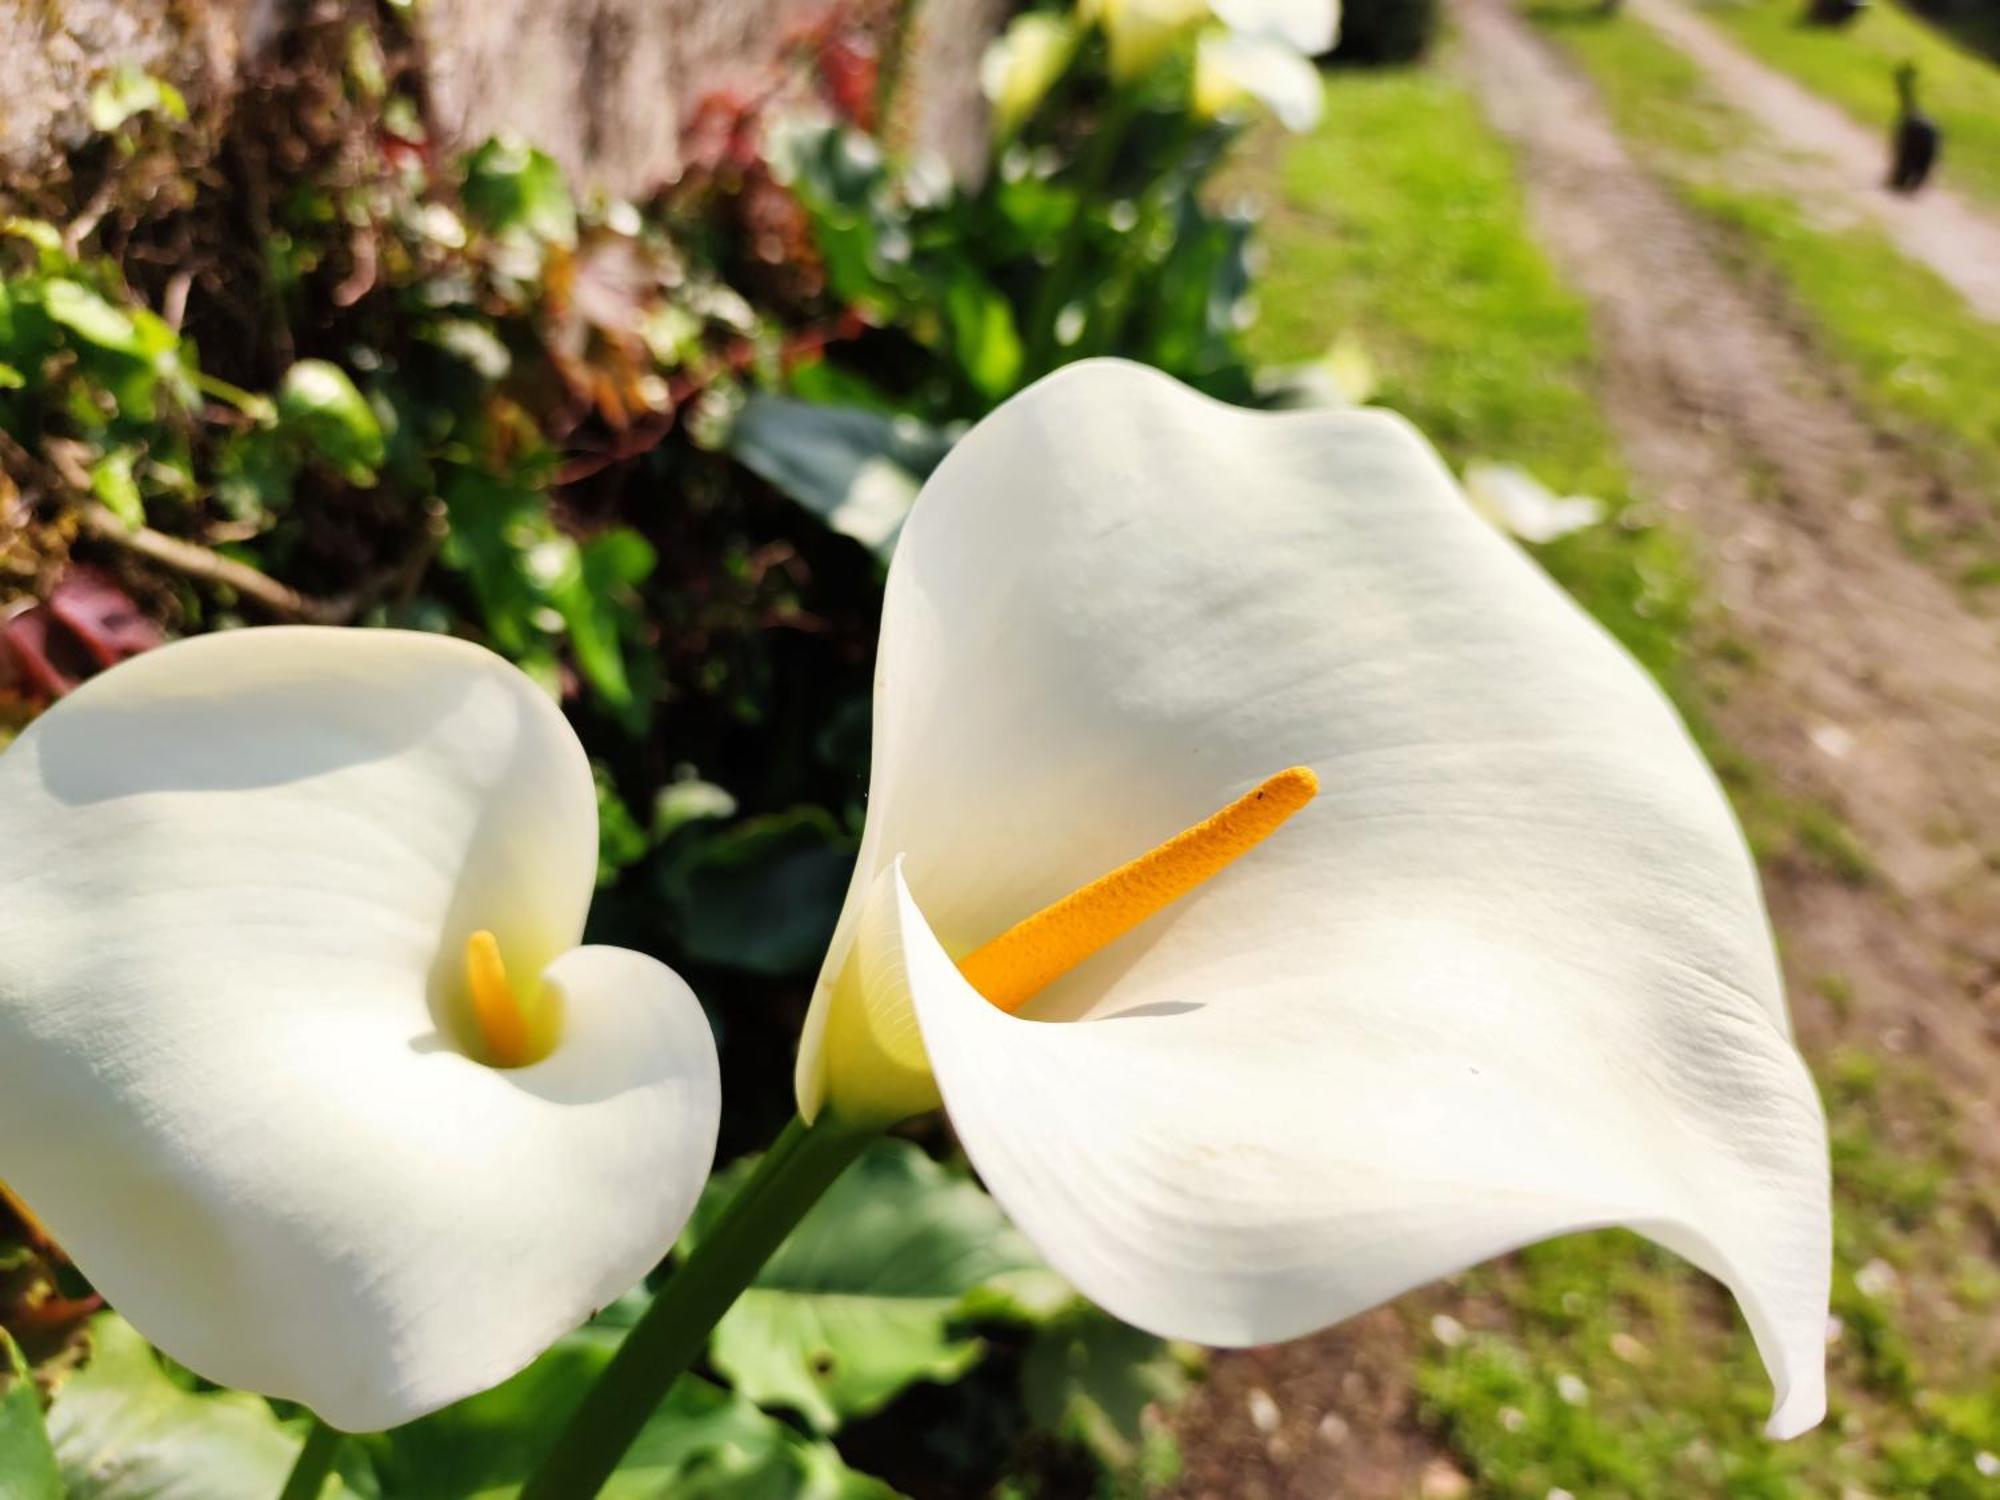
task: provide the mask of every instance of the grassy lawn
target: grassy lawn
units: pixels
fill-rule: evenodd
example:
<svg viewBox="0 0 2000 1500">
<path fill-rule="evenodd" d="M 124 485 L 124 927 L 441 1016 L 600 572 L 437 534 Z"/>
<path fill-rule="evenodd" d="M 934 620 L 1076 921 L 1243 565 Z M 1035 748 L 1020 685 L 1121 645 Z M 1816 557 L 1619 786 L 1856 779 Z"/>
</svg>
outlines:
<svg viewBox="0 0 2000 1500">
<path fill-rule="evenodd" d="M 1914 62 L 1919 69 L 1921 106 L 1942 126 L 1945 141 L 1941 176 L 1971 193 L 2000 204 L 2000 70 L 1887 0 L 1876 0 L 1847 28 L 1833 29 L 1800 25 L 1801 0 L 1705 0 L 1703 11 L 1757 56 L 1886 134 L 1897 107 L 1892 72 L 1902 61 Z"/>
<path fill-rule="evenodd" d="M 1636 19 L 1580 19 L 1587 6 L 1542 6 L 1533 14 L 1597 81 L 1621 133 L 1676 165 L 1678 186 L 1693 205 L 1729 230 L 1746 259 L 1774 270 L 1827 349 L 1854 370 L 1863 394 L 1887 417 L 1916 439 L 1946 449 L 1972 487 L 2000 494 L 2000 339 L 1936 276 L 1903 258 L 1884 237 L 1870 228 L 1826 226 L 1782 194 L 1742 184 L 1730 169 L 1731 155 L 1758 141 L 1753 124 L 1714 99 L 1696 68 Z"/>
<path fill-rule="evenodd" d="M 1631 505 L 1623 465 L 1590 392 L 1594 357 L 1586 308 L 1561 282 L 1528 234 L 1510 160 L 1461 88 L 1428 71 L 1340 74 L 1319 132 L 1278 149 L 1270 137 L 1243 173 L 1271 204 L 1263 240 L 1269 258 L 1254 337 L 1259 357 L 1279 364 L 1312 358 L 1342 334 L 1360 337 L 1382 379 L 1375 400 L 1409 415 L 1457 466 L 1479 457 L 1522 465 L 1559 493 L 1596 494 L 1619 512 L 1619 522 L 1575 534 L 1541 551 L 1542 561 L 1659 676 L 1671 678 L 1680 655 L 1695 590 L 1685 549 Z"/>
<path fill-rule="evenodd" d="M 1425 1329 L 1417 1374 L 1425 1417 L 1485 1498 L 1543 1500 L 1553 1493 L 1634 1497 L 1987 1496 L 2000 1482 L 1980 1472 L 1981 1453 L 2000 1452 L 2000 1406 L 1975 1346 L 2000 1295 L 2000 1279 L 1976 1253 L 1981 1216 L 1996 1211 L 1965 1169 L 1951 1109 L 1920 1078 L 1863 1053 L 1820 1059 L 1818 1069 L 1834 1126 L 1838 1212 L 1833 1417 L 1808 1439 L 1776 1446 L 1760 1435 L 1769 1392 L 1746 1332 L 1714 1284 L 1628 1234 L 1599 1234 L 1556 1241 L 1460 1279 L 1464 1299 Z M 1275 362 L 1311 358 L 1341 334 L 1361 338 L 1383 377 L 1377 400 L 1412 415 L 1456 463 L 1477 455 L 1522 463 L 1558 490 L 1587 490 L 1612 502 L 1619 519 L 1542 550 L 1541 560 L 1672 688 L 1689 688 L 1698 664 L 1697 577 L 1677 536 L 1648 522 L 1591 395 L 1594 363 L 1588 315 L 1532 242 L 1508 156 L 1459 87 L 1435 73 L 1336 75 L 1318 134 L 1251 152 L 1235 183 L 1272 199 L 1259 353 Z M 1755 836 L 1806 839 L 1806 818 L 1766 806 L 1755 775 L 1711 743 Z"/>
</svg>

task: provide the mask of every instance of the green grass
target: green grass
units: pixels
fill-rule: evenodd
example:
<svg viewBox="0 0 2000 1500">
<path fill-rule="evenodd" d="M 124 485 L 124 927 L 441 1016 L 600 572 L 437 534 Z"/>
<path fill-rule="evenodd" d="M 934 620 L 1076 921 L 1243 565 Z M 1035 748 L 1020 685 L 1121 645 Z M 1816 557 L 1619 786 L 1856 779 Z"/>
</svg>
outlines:
<svg viewBox="0 0 2000 1500">
<path fill-rule="evenodd" d="M 1703 11 L 1756 56 L 1838 105 L 1859 121 L 1887 132 L 1896 112 L 1893 72 L 1905 60 L 1918 66 L 1921 107 L 1939 123 L 1945 136 L 1940 176 L 1971 193 L 2000 203 L 2000 68 L 1961 47 L 1888 0 L 1877 0 L 1846 28 L 1833 29 L 1800 25 L 1801 0 L 1708 0 Z"/>
<path fill-rule="evenodd" d="M 1418 70 L 1340 74 L 1318 131 L 1285 147 L 1281 161 L 1246 168 L 1276 200 L 1264 231 L 1269 264 L 1260 291 L 1264 314 L 1252 336 L 1258 357 L 1278 364 L 1312 358 L 1343 333 L 1360 337 L 1383 381 L 1375 399 L 1410 416 L 1457 466 L 1477 456 L 1520 464 L 1560 493 L 1594 493 L 1612 506 L 1619 520 L 1563 539 L 1540 553 L 1545 564 L 1657 674 L 1670 677 L 1682 652 L 1694 595 L 1693 571 L 1682 543 L 1631 505 L 1626 474 L 1591 392 L 1594 368 L 1588 310 L 1559 279 L 1526 227 L 1511 160 L 1462 89 L 1439 75 Z"/>
<path fill-rule="evenodd" d="M 1997 1293 L 1978 1227 L 1995 1207 L 1960 1147 L 1953 1110 L 1920 1069 L 1845 1051 L 1821 1063 L 1822 1088 L 1832 1125 L 1836 1194 L 1836 1264 L 1833 1305 L 1841 1333 L 1830 1351 L 1830 1413 L 1822 1428 L 1789 1444 L 1771 1444 L 1759 1436 L 1768 1397 L 1763 1375 L 1723 1293 L 1662 1251 L 1620 1232 L 1553 1241 L 1467 1277 L 1473 1330 L 1431 1341 L 1419 1373 L 1425 1408 L 1491 1500 L 1541 1500 L 1553 1489 L 1654 1500 L 1683 1497 L 1927 1496 L 1963 1500 L 2000 1493 L 2000 1480 L 1979 1471 L 1980 1455 L 2000 1453 L 2000 1390 L 1989 1381 L 1981 1345 Z"/>
<path fill-rule="evenodd" d="M 1339 74 L 1318 132 L 1252 159 L 1241 175 L 1276 200 L 1264 229 L 1268 266 L 1260 289 L 1264 314 L 1252 334 L 1257 355 L 1276 364 L 1310 359 L 1343 334 L 1361 338 L 1384 384 L 1376 399 L 1409 415 L 1456 465 L 1481 455 L 1522 464 L 1559 491 L 1595 493 L 1613 505 L 1618 520 L 1542 548 L 1542 562 L 1674 693 L 1725 781 L 1759 855 L 1812 862 L 1856 883 L 1866 878 L 1867 855 L 1824 808 L 1780 794 L 1762 773 L 1719 742 L 1683 676 L 1697 612 L 1698 578 L 1682 537 L 1650 523 L 1629 495 L 1626 473 L 1593 394 L 1595 362 L 1587 307 L 1561 280 L 1532 237 L 1510 157 L 1463 89 L 1439 73 L 1405 70 Z"/>
<path fill-rule="evenodd" d="M 1580 22 L 1577 8 L 1543 6 L 1535 17 L 1593 75 L 1621 133 L 1667 160 L 1686 201 L 1724 228 L 1746 267 L 1774 272 L 1824 348 L 1854 372 L 1860 392 L 1889 423 L 1938 453 L 1944 468 L 1973 492 L 2000 493 L 2000 340 L 1939 277 L 1907 260 L 1872 228 L 1827 228 L 1792 200 L 1773 191 L 1742 185 L 1731 165 L 1738 153 L 1759 149 L 1754 125 L 1714 99 L 1695 66 L 1634 18 Z"/>
<path fill-rule="evenodd" d="M 1858 1051 L 1823 1059 L 1819 1070 L 1833 1128 L 1838 1214 L 1833 1419 L 1798 1443 L 1771 1444 L 1760 1434 L 1770 1393 L 1753 1348 L 1724 1292 L 1676 1259 L 1628 1234 L 1609 1233 L 1556 1240 L 1462 1278 L 1454 1306 L 1466 1323 L 1423 1338 L 1416 1374 L 1424 1420 L 1490 1500 L 1542 1500 L 1559 1487 L 1579 1496 L 1673 1497 L 1935 1496 L 1958 1500 L 1996 1493 L 1978 1455 L 2000 1451 L 2000 1401 L 1983 1385 L 1978 1343 L 2000 1298 L 2000 1275 L 1982 1272 L 1982 1229 L 1998 1206 L 1968 1168 L 1951 1108 L 1923 1076 Z M 1560 489 L 1592 490 L 1619 507 L 1622 519 L 1543 550 L 1543 561 L 1674 689 L 1691 687 L 1699 653 L 1754 672 L 1754 657 L 1694 629 L 1699 580 L 1678 537 L 1645 521 L 1592 395 L 1594 364 L 1588 314 L 1533 243 L 1509 159 L 1460 88 L 1437 74 L 1393 73 L 1338 76 L 1319 132 L 1248 160 L 1235 183 L 1274 195 L 1258 352 L 1275 363 L 1312 357 L 1343 333 L 1363 339 L 1384 380 L 1378 400 L 1409 413 L 1455 462 L 1484 455 L 1520 462 Z M 1870 877 L 1865 855 L 1836 821 L 1784 799 L 1709 736 L 1708 746 L 1769 858 L 1808 858 L 1859 884 Z M 1821 983 L 1854 1005 L 1853 982 L 1830 975 Z M 1437 1303 L 1420 1298 L 1404 1306 L 1420 1321 Z M 1634 110 L 1661 111 L 1657 96 L 1639 95 Z M 1673 100 L 1660 119 L 1684 123 Z M 1724 142 L 1732 123 L 1709 121 Z"/>
</svg>

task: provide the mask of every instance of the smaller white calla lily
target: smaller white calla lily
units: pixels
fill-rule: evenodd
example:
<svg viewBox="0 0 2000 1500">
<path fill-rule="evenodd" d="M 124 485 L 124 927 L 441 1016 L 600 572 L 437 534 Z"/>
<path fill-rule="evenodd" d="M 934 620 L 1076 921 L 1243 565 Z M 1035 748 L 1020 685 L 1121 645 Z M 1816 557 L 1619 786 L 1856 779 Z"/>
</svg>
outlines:
<svg viewBox="0 0 2000 1500">
<path fill-rule="evenodd" d="M 1474 508 L 1496 526 L 1525 541 L 1542 545 L 1596 524 L 1605 516 L 1604 502 L 1589 496 L 1558 497 L 1528 471 L 1509 463 L 1473 462 L 1465 469 L 1464 486 Z"/>
<path fill-rule="evenodd" d="M 1196 114 L 1209 118 L 1220 118 L 1261 108 L 1269 111 L 1288 130 L 1301 133 L 1315 128 L 1323 110 L 1323 83 L 1314 64 L 1286 41 L 1223 30 L 1205 32 L 1197 43 L 1192 99 Z"/>
<path fill-rule="evenodd" d="M 1080 21 L 1099 24 L 1107 37 L 1110 70 L 1115 81 L 1127 83 L 1151 71 L 1211 16 L 1245 39 L 1277 43 L 1308 58 L 1330 50 L 1337 38 L 1340 11 L 1337 0 L 1086 0 L 1076 10 Z"/>
<path fill-rule="evenodd" d="M 1209 14 L 1208 0 L 1097 0 L 1092 10 L 1107 39 L 1109 71 L 1115 82 L 1126 83 L 1138 79 L 1156 68 Z"/>
<path fill-rule="evenodd" d="M 1087 360 L 1048 377 L 974 428 L 930 478 L 904 529 L 890 573 L 882 623 L 869 812 L 856 872 L 807 1021 L 796 1078 L 802 1114 L 875 1125 L 942 1103 L 986 1185 L 1055 1267 L 1108 1311 L 1155 1333 L 1230 1346 L 1303 1335 L 1443 1274 L 1544 1237 L 1622 1223 L 1726 1281 L 1743 1308 L 1777 1389 L 1771 1431 L 1789 1436 L 1821 1418 L 1830 1231 L 1825 1121 L 1790 1028 L 1753 864 L 1716 783 L 1655 685 L 1524 554 L 1477 517 L 1434 452 L 1402 421 L 1377 411 L 1258 413 L 1224 407 L 1135 365 Z"/>
<path fill-rule="evenodd" d="M 596 801 L 586 755 L 559 711 L 524 675 L 486 651 L 444 637 L 360 630 L 266 629 L 200 637 L 145 654 L 93 680 L 31 724 L 0 761 L 0 1172 L 104 1295 L 164 1351 L 213 1381 L 296 1400 L 348 1431 L 390 1427 L 501 1380 L 645 1274 L 674 1241 L 708 1175 L 720 1107 L 715 1044 L 697 1001 L 671 970 L 636 952 L 578 945 L 596 871 Z"/>
<path fill-rule="evenodd" d="M 1309 58 L 1331 51 L 1338 39 L 1341 10 L 1338 0 L 1210 0 L 1214 15 L 1232 30 L 1240 34 L 1277 40 Z"/>
<path fill-rule="evenodd" d="M 1027 12 L 1015 17 L 1004 32 L 990 44 L 981 59 L 980 78 L 982 90 L 991 107 L 995 132 L 1003 138 L 1013 135 L 1030 116 L 1069 64 L 1079 40 L 1078 24 L 1070 18 L 1045 12 Z"/>
</svg>

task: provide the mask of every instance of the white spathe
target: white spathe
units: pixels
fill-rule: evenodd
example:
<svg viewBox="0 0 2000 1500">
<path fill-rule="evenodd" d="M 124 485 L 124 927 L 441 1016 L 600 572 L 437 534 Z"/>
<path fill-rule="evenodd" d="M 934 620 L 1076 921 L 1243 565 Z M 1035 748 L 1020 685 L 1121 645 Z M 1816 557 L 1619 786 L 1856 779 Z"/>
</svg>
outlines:
<svg viewBox="0 0 2000 1500">
<path fill-rule="evenodd" d="M 1744 1308 L 1778 1391 L 1772 1431 L 1796 1434 L 1821 1417 L 1830 1235 L 1825 1121 L 1791 1034 L 1754 867 L 1720 790 L 1669 705 L 1643 672 L 1518 549 L 1475 516 L 1437 456 L 1404 421 L 1380 411 L 1259 414 L 1217 404 L 1141 367 L 1100 360 L 1068 366 L 999 409 L 953 450 L 916 503 L 891 568 L 881 637 L 869 816 L 853 884 L 806 1028 L 797 1084 L 808 1117 L 827 1102 L 828 998 L 843 971 L 872 977 L 884 1056 L 902 1058 L 894 1007 L 912 1006 L 944 1106 L 985 1182 L 1057 1269 L 1112 1313 L 1158 1333 L 1235 1346 L 1296 1337 L 1481 1259 L 1557 1233 L 1619 1223 L 1644 1232 L 1727 1282 Z M 1009 1016 L 971 990 L 951 959 L 1296 763 L 1318 772 L 1321 796 L 1248 857 Z"/>
<path fill-rule="evenodd" d="M 989 44 L 981 59 L 980 78 L 982 90 L 991 107 L 995 132 L 1004 138 L 1013 135 L 1034 111 L 1068 65 L 1079 41 L 1077 24 L 1070 17 L 1032 11 L 1014 17 L 1004 32 Z"/>
<path fill-rule="evenodd" d="M 1466 466 L 1463 486 L 1474 508 L 1490 521 L 1523 540 L 1543 545 L 1596 524 L 1605 518 L 1604 503 L 1590 496 L 1558 497 L 1529 472 L 1514 464 L 1475 461 Z"/>
<path fill-rule="evenodd" d="M 1318 125 L 1324 105 L 1323 84 L 1317 69 L 1305 56 L 1284 41 L 1224 30 L 1205 32 L 1197 43 L 1192 99 L 1197 114 L 1212 118 L 1235 114 L 1255 105 L 1269 111 L 1286 129 L 1303 134 Z"/>
<path fill-rule="evenodd" d="M 720 1105 L 715 1045 L 699 1005 L 679 977 L 646 955 L 578 944 L 594 881 L 597 839 L 594 787 L 586 756 L 558 709 L 522 674 L 485 650 L 438 635 L 286 627 L 203 636 L 151 652 L 98 677 L 40 717 L 0 759 L 0 1176 L 29 1204 L 101 1292 L 158 1346 L 212 1381 L 301 1401 L 338 1428 L 390 1427 L 501 1380 L 643 1276 L 675 1240 L 711 1165 Z M 561 1041 L 542 1062 L 501 1072 L 467 1055 L 462 971 L 465 938 L 482 927 L 496 933 L 516 985 L 552 991 L 565 1015 Z"/>
<path fill-rule="evenodd" d="M 1341 10 L 1338 0 L 1209 0 L 1213 13 L 1236 33 L 1279 40 L 1297 52 L 1313 57 L 1331 51 L 1338 38 Z"/>
</svg>

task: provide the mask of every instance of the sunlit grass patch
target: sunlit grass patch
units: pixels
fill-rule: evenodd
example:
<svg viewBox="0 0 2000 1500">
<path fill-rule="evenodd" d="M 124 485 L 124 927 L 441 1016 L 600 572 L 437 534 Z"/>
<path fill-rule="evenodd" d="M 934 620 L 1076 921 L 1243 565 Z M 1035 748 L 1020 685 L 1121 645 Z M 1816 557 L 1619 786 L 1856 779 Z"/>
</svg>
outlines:
<svg viewBox="0 0 2000 1500">
<path fill-rule="evenodd" d="M 1687 1495 L 1770 1497 L 1828 1494 L 1983 1496 L 2000 1484 L 1991 1456 L 2000 1450 L 2000 1403 L 1988 1386 L 1991 1286 L 1966 1268 L 1986 1265 L 1993 1202 L 1967 1161 L 1953 1108 L 1919 1065 L 1845 1050 L 1821 1061 L 1821 1080 L 1832 1126 L 1836 1208 L 1836 1257 L 1830 1415 L 1825 1426 L 1790 1444 L 1771 1444 L 1760 1435 L 1769 1395 L 1764 1376 L 1720 1289 L 1664 1252 L 1621 1232 L 1552 1241 L 1466 1278 L 1472 1327 L 1436 1319 L 1419 1374 L 1427 1412 L 1468 1465 L 1482 1494 L 1509 1500 L 1542 1500 L 1553 1490 L 1660 1500 Z"/>
</svg>

